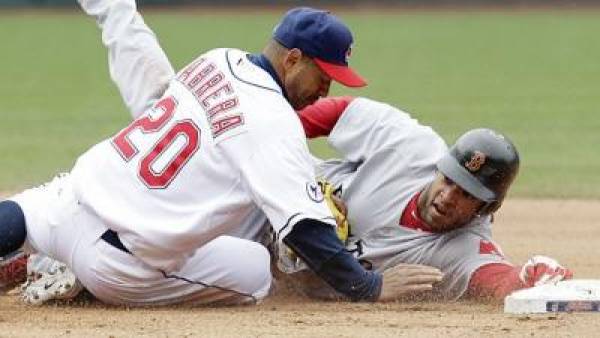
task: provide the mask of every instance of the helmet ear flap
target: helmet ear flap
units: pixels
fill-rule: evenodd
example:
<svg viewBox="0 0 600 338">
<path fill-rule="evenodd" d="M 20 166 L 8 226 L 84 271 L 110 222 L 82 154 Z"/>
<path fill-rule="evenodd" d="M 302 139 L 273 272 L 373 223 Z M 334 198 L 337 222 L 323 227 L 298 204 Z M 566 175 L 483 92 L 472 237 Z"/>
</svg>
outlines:
<svg viewBox="0 0 600 338">
<path fill-rule="evenodd" d="M 481 215 L 484 215 L 491 214 L 497 211 L 500 207 L 502 203 L 502 201 L 494 201 L 484 204 L 482 207 L 479 211 L 478 213 Z"/>
</svg>

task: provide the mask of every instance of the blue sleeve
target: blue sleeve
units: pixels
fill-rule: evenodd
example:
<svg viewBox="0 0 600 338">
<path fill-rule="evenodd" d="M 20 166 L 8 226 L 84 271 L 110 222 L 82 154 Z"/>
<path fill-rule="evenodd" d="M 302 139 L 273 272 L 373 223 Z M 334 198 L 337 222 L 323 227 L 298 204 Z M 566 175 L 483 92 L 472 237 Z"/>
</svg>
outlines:
<svg viewBox="0 0 600 338">
<path fill-rule="evenodd" d="M 282 241 L 297 255 L 320 277 L 338 292 L 354 301 L 376 301 L 380 295 L 382 284 L 382 276 L 375 272 L 364 269 L 354 257 L 345 249 L 335 233 L 334 229 L 329 225 L 314 219 L 306 219 L 297 223 L 292 230 Z"/>
</svg>

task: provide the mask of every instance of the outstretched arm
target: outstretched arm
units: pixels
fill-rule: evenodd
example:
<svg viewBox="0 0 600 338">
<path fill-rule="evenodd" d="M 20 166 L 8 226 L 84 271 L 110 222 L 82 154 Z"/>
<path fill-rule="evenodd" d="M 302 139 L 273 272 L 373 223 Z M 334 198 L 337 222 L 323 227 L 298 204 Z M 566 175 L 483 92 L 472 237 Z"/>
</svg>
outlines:
<svg viewBox="0 0 600 338">
<path fill-rule="evenodd" d="M 501 300 L 512 292 L 521 289 L 545 284 L 558 282 L 558 281 L 572 278 L 573 274 L 569 269 L 563 267 L 555 260 L 549 257 L 541 256 L 532 256 L 524 266 L 515 266 L 503 263 L 493 263 L 484 265 L 475 271 L 470 280 L 468 290 L 469 295 L 475 297 Z"/>
<path fill-rule="evenodd" d="M 331 227 L 315 220 L 303 220 L 296 224 L 294 228 L 283 240 L 309 267 L 318 276 L 340 294 L 354 301 L 376 301 L 385 302 L 398 300 L 408 296 L 412 296 L 432 290 L 433 284 L 442 281 L 443 274 L 436 268 L 422 265 L 400 264 L 387 270 L 383 274 L 365 269 L 351 253 L 346 250 Z"/>
<path fill-rule="evenodd" d="M 155 35 L 145 23 L 137 10 L 135 0 L 78 0 L 83 10 L 89 15 L 95 18 L 102 31 L 102 42 L 108 48 L 109 56 L 109 70 L 111 78 L 116 84 L 127 107 L 134 118 L 138 117 L 145 110 L 157 99 L 161 97 L 169 82 L 174 76 L 174 70 L 164 52 L 161 48 Z"/>
</svg>

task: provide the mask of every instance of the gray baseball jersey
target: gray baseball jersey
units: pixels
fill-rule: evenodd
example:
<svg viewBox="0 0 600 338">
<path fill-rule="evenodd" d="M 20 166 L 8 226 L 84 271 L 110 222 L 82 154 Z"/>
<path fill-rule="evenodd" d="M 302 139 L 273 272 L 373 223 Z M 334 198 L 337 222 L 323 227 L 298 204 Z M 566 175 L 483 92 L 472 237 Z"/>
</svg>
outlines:
<svg viewBox="0 0 600 338">
<path fill-rule="evenodd" d="M 327 160 L 317 164 L 318 174 L 331 182 L 347 205 L 351 232 L 347 247 L 361 260 L 375 269 L 382 270 L 400 263 L 417 263 L 438 267 L 445 273 L 445 279 L 436 289 L 444 298 L 453 299 L 460 297 L 466 289 L 471 275 L 476 269 L 487 263 L 503 261 L 502 254 L 491 238 L 491 216 L 479 217 L 464 227 L 447 233 L 429 233 L 400 225 L 401 215 L 410 200 L 433 180 L 436 174 L 436 162 L 447 152 L 447 146 L 441 137 L 429 127 L 421 125 L 407 114 L 389 105 L 358 97 L 351 102 L 341 116 L 328 138 L 329 144 L 343 156 L 343 160 Z"/>
</svg>

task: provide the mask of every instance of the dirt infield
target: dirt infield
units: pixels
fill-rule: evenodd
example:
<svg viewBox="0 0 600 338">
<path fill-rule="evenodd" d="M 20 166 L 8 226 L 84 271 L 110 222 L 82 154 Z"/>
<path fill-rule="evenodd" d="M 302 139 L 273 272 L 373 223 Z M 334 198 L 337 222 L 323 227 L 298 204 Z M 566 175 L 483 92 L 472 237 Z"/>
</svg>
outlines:
<svg viewBox="0 0 600 338">
<path fill-rule="evenodd" d="M 281 290 L 261 305 L 235 308 L 191 308 L 131 309 L 108 307 L 93 301 L 80 304 L 47 306 L 34 308 L 21 305 L 16 296 L 0 296 L 0 337 L 30 336 L 115 337 L 145 336 L 176 337 L 239 336 L 248 337 L 314 337 L 461 336 L 597 336 L 600 331 L 600 314 L 569 314 L 530 316 L 517 316 L 503 315 L 501 304 L 485 305 L 464 301 L 443 304 L 432 303 L 358 304 L 316 302 L 304 299 L 285 290 Z M 576 271 L 576 278 L 600 278 L 600 201 L 526 200 L 509 200 L 497 216 L 495 238 L 502 246 L 505 253 L 515 262 L 523 262 L 530 254 L 543 253 L 551 255 Z"/>
</svg>

